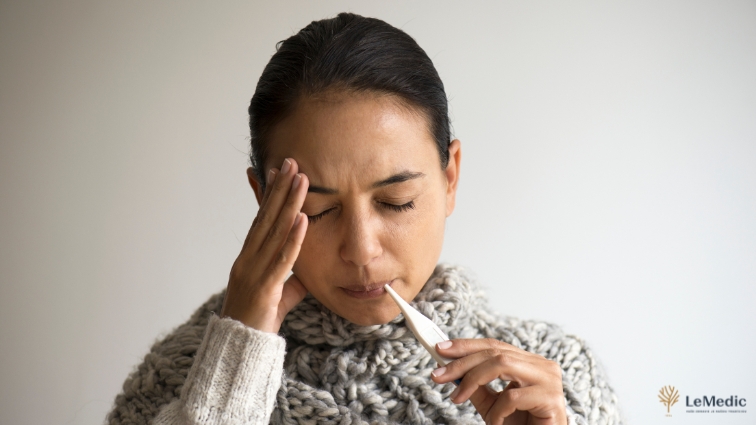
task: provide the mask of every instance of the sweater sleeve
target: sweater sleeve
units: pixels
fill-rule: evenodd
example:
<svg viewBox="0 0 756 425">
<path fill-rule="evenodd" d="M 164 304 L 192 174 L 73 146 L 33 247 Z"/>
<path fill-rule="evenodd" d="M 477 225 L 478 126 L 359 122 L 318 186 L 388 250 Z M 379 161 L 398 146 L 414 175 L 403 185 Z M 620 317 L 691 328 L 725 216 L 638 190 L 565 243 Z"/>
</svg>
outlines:
<svg viewBox="0 0 756 425">
<path fill-rule="evenodd" d="M 156 425 L 184 425 L 205 424 L 209 425 L 232 424 L 268 424 L 282 376 L 285 351 L 285 340 L 278 335 L 253 329 L 235 320 L 212 315 L 209 320 L 205 334 L 183 387 L 180 397 L 163 406 L 152 423 Z"/>
</svg>

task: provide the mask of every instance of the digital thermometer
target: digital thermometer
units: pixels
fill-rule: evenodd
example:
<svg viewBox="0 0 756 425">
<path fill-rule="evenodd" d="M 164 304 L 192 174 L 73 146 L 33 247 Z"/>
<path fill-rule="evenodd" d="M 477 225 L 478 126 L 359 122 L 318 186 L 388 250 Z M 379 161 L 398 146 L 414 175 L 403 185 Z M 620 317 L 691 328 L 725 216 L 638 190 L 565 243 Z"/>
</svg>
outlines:
<svg viewBox="0 0 756 425">
<path fill-rule="evenodd" d="M 387 284 L 384 287 L 389 294 L 399 307 L 403 314 L 407 325 L 417 339 L 436 361 L 440 367 L 446 366 L 450 362 L 455 360 L 441 356 L 436 350 L 435 347 L 437 343 L 449 340 L 448 336 L 432 321 L 411 306 L 405 301 Z M 458 386 L 462 379 L 458 379 L 454 381 Z"/>
</svg>

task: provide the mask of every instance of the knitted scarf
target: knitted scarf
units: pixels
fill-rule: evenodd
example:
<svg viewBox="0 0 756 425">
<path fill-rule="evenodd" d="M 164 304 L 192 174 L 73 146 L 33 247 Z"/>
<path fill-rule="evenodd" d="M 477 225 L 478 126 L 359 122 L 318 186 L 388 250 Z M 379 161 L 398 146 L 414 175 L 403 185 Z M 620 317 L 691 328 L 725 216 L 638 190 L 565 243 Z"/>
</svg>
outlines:
<svg viewBox="0 0 756 425">
<path fill-rule="evenodd" d="M 309 294 L 284 320 L 281 331 L 288 342 L 282 384 L 277 396 L 277 405 L 271 419 L 271 424 L 292 424 L 307 423 L 330 424 L 396 423 L 431 424 L 456 422 L 465 423 L 482 423 L 482 419 L 470 402 L 457 406 L 448 399 L 454 384 L 438 385 L 430 379 L 430 373 L 438 365 L 409 330 L 402 314 L 387 324 L 370 326 L 356 325 L 330 311 Z M 435 322 L 451 338 L 479 338 L 503 335 L 496 331 L 498 321 L 488 311 L 483 292 L 458 268 L 439 265 L 411 305 Z"/>
<path fill-rule="evenodd" d="M 438 385 L 429 378 L 436 363 L 405 325 L 403 314 L 384 325 L 358 326 L 331 312 L 313 297 L 309 295 L 286 316 L 280 332 L 287 340 L 287 349 L 281 386 L 277 394 L 277 404 L 271 416 L 271 424 L 363 424 L 384 423 L 421 424 L 483 424 L 483 420 L 469 401 L 457 406 L 448 399 L 454 384 Z M 580 339 L 563 333 L 559 327 L 546 323 L 499 316 L 489 310 L 484 292 L 462 268 L 439 264 L 411 305 L 435 322 L 451 338 L 494 338 L 553 360 L 562 366 L 565 397 L 568 410 L 578 423 L 621 423 L 616 397 L 591 353 Z M 196 351 L 202 340 L 209 317 L 219 311 L 225 291 L 211 297 L 189 320 L 153 346 L 141 365 L 127 379 L 108 418 L 110 425 L 146 423 L 154 417 L 162 406 L 179 395 Z M 490 386 L 500 391 L 506 382 L 494 381 Z"/>
</svg>

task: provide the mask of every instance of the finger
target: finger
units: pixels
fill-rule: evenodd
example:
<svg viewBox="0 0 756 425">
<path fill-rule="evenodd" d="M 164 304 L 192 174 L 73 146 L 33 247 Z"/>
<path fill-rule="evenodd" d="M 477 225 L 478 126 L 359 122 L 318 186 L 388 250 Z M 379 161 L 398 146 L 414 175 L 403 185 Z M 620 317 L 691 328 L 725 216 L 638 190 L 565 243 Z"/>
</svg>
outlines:
<svg viewBox="0 0 756 425">
<path fill-rule="evenodd" d="M 515 380 L 509 375 L 510 371 L 501 371 L 500 366 L 495 357 L 489 359 L 467 372 L 461 382 L 456 391 L 451 396 L 452 401 L 459 404 L 464 402 L 480 388 L 484 386 L 498 378 L 510 380 Z"/>
<path fill-rule="evenodd" d="M 476 338 L 472 339 L 455 339 L 436 344 L 437 351 L 444 356 L 450 358 L 459 358 L 481 351 L 488 349 L 504 349 L 532 355 L 532 354 L 522 349 L 502 341 L 491 338 Z M 444 345 L 445 342 L 449 344 Z"/>
<path fill-rule="evenodd" d="M 554 423 L 558 423 L 560 412 L 559 407 L 564 408 L 563 394 L 555 394 L 540 386 L 531 386 L 529 387 L 508 389 L 499 394 L 495 401 L 484 416 L 486 424 L 504 424 L 504 419 L 512 415 L 517 411 L 525 411 L 537 419 L 545 420 L 552 419 Z"/>
<path fill-rule="evenodd" d="M 307 191 L 308 182 L 306 176 L 298 173 L 293 182 L 293 187 L 281 210 L 277 220 L 270 228 L 268 235 L 259 252 L 258 260 L 274 269 L 278 269 L 278 265 L 286 263 L 290 260 L 293 266 L 293 261 L 282 248 L 287 241 L 291 241 L 292 226 L 297 218 L 303 216 L 300 213 Z M 285 271 L 287 274 L 290 269 Z M 301 237 L 304 238 L 304 232 Z"/>
<path fill-rule="evenodd" d="M 280 172 L 278 172 L 264 205 L 259 210 L 256 224 L 250 235 L 250 240 L 248 248 L 248 255 L 252 257 L 256 257 L 262 245 L 267 238 L 271 228 L 278 218 L 281 211 L 289 195 L 294 176 L 297 172 L 297 163 L 292 159 L 286 158 Z M 291 220 L 293 223 L 293 215 Z"/>
<path fill-rule="evenodd" d="M 278 317 L 280 321 L 283 321 L 284 317 L 300 302 L 304 299 L 308 292 L 304 285 L 299 280 L 296 275 L 292 274 L 283 285 L 282 295 L 278 310 Z"/>
<path fill-rule="evenodd" d="M 485 418 L 488 412 L 496 401 L 500 393 L 487 386 L 481 386 L 468 398 L 478 412 Z M 510 383 L 505 389 L 517 387 L 514 383 Z M 516 421 L 513 423 L 527 423 L 524 421 Z"/>
<path fill-rule="evenodd" d="M 445 367 L 437 369 L 432 372 L 432 378 L 435 382 L 442 383 L 450 382 L 468 376 L 472 370 L 483 365 L 487 368 L 492 368 L 492 377 L 487 383 L 498 377 L 502 379 L 512 380 L 509 375 L 517 371 L 516 367 L 520 367 L 524 363 L 529 363 L 530 359 L 518 352 L 509 350 L 487 349 L 457 359 L 447 364 Z"/>
<path fill-rule="evenodd" d="M 481 415 L 481 417 L 485 417 L 485 416 L 497 399 L 498 394 L 499 393 L 486 386 L 478 388 L 469 399 L 475 408 Z"/>
<path fill-rule="evenodd" d="M 265 190 L 263 194 L 263 197 L 260 204 L 260 210 L 264 207 L 270 195 L 273 186 L 277 176 L 279 172 L 279 170 L 275 168 L 271 168 L 268 172 L 266 176 L 266 183 Z"/>
<path fill-rule="evenodd" d="M 469 399 L 476 409 L 484 417 L 497 399 L 500 393 L 487 386 L 482 386 L 475 391 L 470 397 Z M 511 381 L 505 388 L 504 391 L 510 388 L 517 388 L 520 386 L 515 381 Z"/>
<path fill-rule="evenodd" d="M 289 233 L 285 242 L 278 252 L 273 262 L 269 268 L 270 272 L 270 277 L 266 280 L 265 284 L 283 282 L 285 275 L 291 271 L 301 248 L 308 224 L 306 215 L 298 212 L 295 218 L 295 223 L 292 229 Z"/>
<path fill-rule="evenodd" d="M 259 204 L 258 213 L 253 220 L 252 224 L 249 230 L 242 247 L 242 252 L 246 249 L 249 244 L 252 237 L 253 229 L 255 229 L 259 221 L 260 216 L 259 211 L 263 209 L 266 203 L 270 193 L 277 174 L 278 174 L 278 170 L 272 167 L 266 175 L 266 181 L 265 190 L 262 198 Z"/>
</svg>

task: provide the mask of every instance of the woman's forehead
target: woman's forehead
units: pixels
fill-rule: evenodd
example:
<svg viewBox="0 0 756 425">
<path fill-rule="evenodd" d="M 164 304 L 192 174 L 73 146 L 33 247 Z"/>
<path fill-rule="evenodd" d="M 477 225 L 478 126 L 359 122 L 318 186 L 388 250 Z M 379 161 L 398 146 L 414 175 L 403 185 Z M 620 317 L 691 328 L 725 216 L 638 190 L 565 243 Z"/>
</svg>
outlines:
<svg viewBox="0 0 756 425">
<path fill-rule="evenodd" d="M 266 167 L 279 167 L 284 158 L 291 157 L 297 161 L 302 172 L 308 175 L 311 180 L 360 178 L 379 179 L 404 171 L 420 171 L 439 162 L 434 140 L 424 116 L 411 110 L 386 96 L 369 96 L 357 95 L 351 96 L 307 99 L 300 101 L 290 115 L 275 126 L 268 140 L 269 151 Z"/>
</svg>

